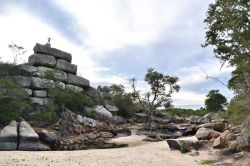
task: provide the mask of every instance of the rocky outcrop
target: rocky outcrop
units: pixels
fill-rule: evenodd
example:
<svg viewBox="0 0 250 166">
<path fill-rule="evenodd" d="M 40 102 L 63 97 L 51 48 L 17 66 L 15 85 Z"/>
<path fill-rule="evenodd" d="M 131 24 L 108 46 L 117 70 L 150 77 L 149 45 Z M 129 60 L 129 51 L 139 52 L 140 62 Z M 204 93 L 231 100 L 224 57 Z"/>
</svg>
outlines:
<svg viewBox="0 0 250 166">
<path fill-rule="evenodd" d="M 11 121 L 11 123 L 2 130 L 0 134 L 0 150 L 15 150 L 17 149 L 18 135 L 18 131 L 17 133 L 18 127 L 17 128 L 18 124 L 16 121 L 15 121 Z"/>
<path fill-rule="evenodd" d="M 44 150 L 49 150 L 51 149 L 47 146 L 39 142 L 39 138 L 37 134 L 27 122 L 23 121 L 22 121 L 19 126 L 18 123 L 15 121 L 13 121 L 1 131 L 0 138 L 0 150 L 27 150 L 31 151 Z"/>
<path fill-rule="evenodd" d="M 109 120 L 113 117 L 112 116 L 111 112 L 110 112 L 102 106 L 96 106 L 94 109 L 95 114 L 96 112 L 96 117 L 99 119 L 104 119 Z"/>
</svg>

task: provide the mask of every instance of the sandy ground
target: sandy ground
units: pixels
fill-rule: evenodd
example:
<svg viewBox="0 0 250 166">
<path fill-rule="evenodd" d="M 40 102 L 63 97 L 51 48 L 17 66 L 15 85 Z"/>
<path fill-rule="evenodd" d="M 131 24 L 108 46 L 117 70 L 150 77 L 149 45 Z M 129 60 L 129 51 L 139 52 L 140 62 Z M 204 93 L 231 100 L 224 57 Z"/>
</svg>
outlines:
<svg viewBox="0 0 250 166">
<path fill-rule="evenodd" d="M 143 136 L 138 136 L 134 135 L 132 136 L 119 138 L 112 140 L 112 142 L 121 143 L 127 143 L 130 145 L 126 148 L 112 149 L 96 149 L 76 151 L 56 151 L 40 152 L 18 151 L 12 151 L 0 152 L 0 166 L 11 165 L 16 165 L 20 166 L 29 165 L 27 166 L 33 165 L 37 166 L 38 165 L 53 166 L 51 165 L 62 166 L 72 166 L 76 165 L 91 166 L 193 166 L 200 165 L 200 161 L 205 160 L 212 159 L 216 156 L 211 155 L 208 151 L 203 151 L 197 156 L 190 156 L 191 153 L 187 154 L 182 154 L 177 151 L 170 151 L 168 146 L 165 141 L 159 142 L 146 142 L 142 141 Z"/>
</svg>

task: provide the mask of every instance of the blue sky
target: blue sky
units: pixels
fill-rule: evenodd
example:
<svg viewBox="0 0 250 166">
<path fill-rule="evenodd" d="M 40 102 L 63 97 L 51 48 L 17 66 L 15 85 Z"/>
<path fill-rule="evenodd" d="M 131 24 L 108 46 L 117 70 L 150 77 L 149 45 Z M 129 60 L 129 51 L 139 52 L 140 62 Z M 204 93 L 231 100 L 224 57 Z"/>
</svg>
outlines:
<svg viewBox="0 0 250 166">
<path fill-rule="evenodd" d="M 32 54 L 32 49 L 36 42 L 45 43 L 47 37 L 52 37 L 52 46 L 72 53 L 73 57 L 73 63 L 78 64 L 78 74 L 90 80 L 92 86 L 103 85 L 109 85 L 113 83 L 123 83 L 130 91 L 128 79 L 135 76 L 139 81 L 137 86 L 143 91 L 147 90 L 147 86 L 143 82 L 143 77 L 148 67 L 152 67 L 163 73 L 170 75 L 177 75 L 180 79 L 181 91 L 173 96 L 175 106 L 192 105 L 202 105 L 209 90 L 214 89 L 219 89 L 226 97 L 231 98 L 233 94 L 226 87 L 212 80 L 207 80 L 204 71 L 210 76 L 219 77 L 225 84 L 230 77 L 230 72 L 232 68 L 224 66 L 220 71 L 220 62 L 213 57 L 213 53 L 211 48 L 201 48 L 201 44 L 204 44 L 206 27 L 203 23 L 208 6 L 213 0 L 107 0 L 84 0 L 80 1 L 68 0 L 0 0 L 0 44 L 1 56 L 3 61 L 12 61 L 11 52 L 6 45 L 12 41 L 23 46 L 28 52 L 20 60 L 20 62 L 26 62 L 28 56 Z"/>
</svg>

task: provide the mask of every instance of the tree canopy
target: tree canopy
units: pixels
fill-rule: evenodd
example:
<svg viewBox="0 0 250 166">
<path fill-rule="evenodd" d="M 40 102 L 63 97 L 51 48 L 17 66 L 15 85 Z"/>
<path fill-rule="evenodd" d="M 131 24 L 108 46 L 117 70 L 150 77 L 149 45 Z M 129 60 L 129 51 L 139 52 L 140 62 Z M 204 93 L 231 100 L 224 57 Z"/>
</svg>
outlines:
<svg viewBox="0 0 250 166">
<path fill-rule="evenodd" d="M 144 80 L 150 87 L 150 91 L 147 92 L 142 95 L 141 96 L 140 91 L 136 90 L 135 83 L 136 85 L 136 80 L 135 78 L 131 79 L 131 84 L 134 91 L 133 95 L 144 106 L 143 102 L 146 101 L 149 106 L 150 111 L 154 110 L 155 109 L 160 106 L 171 107 L 171 101 L 172 103 L 171 97 L 172 93 L 177 92 L 179 91 L 180 87 L 177 83 L 179 79 L 178 78 L 178 77 L 173 76 L 165 75 L 159 72 L 152 68 L 148 68 L 146 75 L 145 74 Z"/>
<path fill-rule="evenodd" d="M 250 19 L 249 15 L 250 9 L 250 4 L 249 0 L 217 0 L 212 5 L 211 3 L 208 10 L 206 19 L 204 21 L 208 29 L 206 33 L 206 43 L 203 45 L 206 46 L 210 45 L 214 46 L 214 52 L 217 58 L 225 61 L 229 61 L 232 65 L 237 64 L 243 60 L 250 57 L 249 51 L 250 51 Z"/>
<path fill-rule="evenodd" d="M 219 93 L 219 90 L 211 90 L 207 95 L 207 99 L 205 100 L 205 104 L 206 108 L 209 112 L 213 112 L 224 111 L 224 108 L 227 104 L 227 100 L 223 95 Z"/>
</svg>

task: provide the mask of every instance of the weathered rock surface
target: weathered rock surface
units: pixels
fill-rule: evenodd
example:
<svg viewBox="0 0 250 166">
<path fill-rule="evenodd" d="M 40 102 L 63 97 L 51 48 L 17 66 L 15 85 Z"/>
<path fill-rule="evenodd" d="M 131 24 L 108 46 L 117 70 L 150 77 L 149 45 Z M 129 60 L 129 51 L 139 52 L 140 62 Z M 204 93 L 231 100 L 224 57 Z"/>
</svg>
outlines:
<svg viewBox="0 0 250 166">
<path fill-rule="evenodd" d="M 79 92 L 78 93 L 80 92 L 84 92 L 84 89 L 81 87 L 73 85 L 66 84 L 65 87 L 67 89 L 69 89 L 75 92 Z"/>
<path fill-rule="evenodd" d="M 31 84 L 32 88 L 37 89 L 46 89 L 50 87 L 54 87 L 55 85 L 54 81 L 46 79 L 35 77 L 31 77 Z"/>
<path fill-rule="evenodd" d="M 128 129 L 124 128 L 123 129 L 119 129 L 114 131 L 114 134 L 118 137 L 124 137 L 129 136 L 133 133 Z"/>
<path fill-rule="evenodd" d="M 94 108 L 95 114 L 96 112 L 96 117 L 100 119 L 110 120 L 112 117 L 112 116 L 111 112 L 110 112 L 102 106 L 97 106 Z"/>
<path fill-rule="evenodd" d="M 76 75 L 77 71 L 77 67 L 76 65 L 72 64 L 69 62 L 65 60 L 59 59 L 58 59 L 56 64 L 56 68 L 63 71 Z"/>
<path fill-rule="evenodd" d="M 20 67 L 20 68 L 30 73 L 33 73 L 37 71 L 36 69 L 37 68 L 29 64 L 22 64 L 18 66 Z"/>
<path fill-rule="evenodd" d="M 24 87 L 24 91 L 29 95 L 27 96 L 31 96 L 33 92 L 32 91 L 31 89 L 25 88 Z"/>
<path fill-rule="evenodd" d="M 237 138 L 237 141 L 241 150 L 243 150 L 250 151 L 250 134 L 248 133 L 244 133 L 243 135 Z"/>
<path fill-rule="evenodd" d="M 59 139 L 56 133 L 54 132 L 49 131 L 45 130 L 41 130 L 41 133 L 40 131 L 39 136 L 40 140 L 50 145 L 56 144 L 59 140 Z"/>
<path fill-rule="evenodd" d="M 18 150 L 29 151 L 47 151 L 51 150 L 50 147 L 47 146 L 38 142 L 33 143 L 27 142 L 23 142 L 25 143 L 20 144 Z"/>
<path fill-rule="evenodd" d="M 9 125 L 5 127 L 4 128 L 1 132 L 0 135 L 0 150 L 16 150 L 17 148 L 18 135 L 17 131 L 18 123 L 15 121 L 11 121 Z"/>
<path fill-rule="evenodd" d="M 217 137 L 214 141 L 213 144 L 213 148 L 224 148 L 225 146 L 225 142 L 222 138 L 221 140 L 221 137 Z"/>
<path fill-rule="evenodd" d="M 108 111 L 113 112 L 118 112 L 119 110 L 117 107 L 109 104 L 106 104 L 105 106 Z"/>
<path fill-rule="evenodd" d="M 55 57 L 43 54 L 34 54 L 30 56 L 28 60 L 29 64 L 33 65 L 34 66 L 41 66 L 54 68 L 56 64 L 56 60 Z"/>
<path fill-rule="evenodd" d="M 82 77 L 71 74 L 68 74 L 68 82 L 66 83 L 70 84 L 82 87 L 89 87 L 89 80 L 86 79 Z"/>
<path fill-rule="evenodd" d="M 196 139 L 203 140 L 209 140 L 211 138 L 210 135 L 211 130 L 206 128 L 200 128 L 197 132 L 195 136 L 198 138 Z"/>
<path fill-rule="evenodd" d="M 100 97 L 100 92 L 94 88 L 92 87 L 87 87 L 89 88 L 85 89 L 85 94 L 91 97 L 96 98 Z"/>
<path fill-rule="evenodd" d="M 113 122 L 117 124 L 123 124 L 127 122 L 128 121 L 124 118 L 120 116 L 113 116 L 112 119 Z"/>
<path fill-rule="evenodd" d="M 33 91 L 33 96 L 36 97 L 46 97 L 47 95 L 47 91 L 45 90 L 37 90 Z"/>
<path fill-rule="evenodd" d="M 71 62 L 72 58 L 71 54 L 68 53 L 57 49 L 55 48 L 50 47 L 45 45 L 40 45 L 42 44 L 37 43 L 33 49 L 35 53 L 47 54 L 52 55 L 57 58 L 59 59 L 63 59 L 68 61 Z"/>
<path fill-rule="evenodd" d="M 51 77 L 51 79 L 64 82 L 67 82 L 67 73 L 63 71 L 53 69 L 41 66 L 40 66 L 36 68 L 38 70 L 35 73 L 36 76 L 44 78 L 49 77 Z"/>
<path fill-rule="evenodd" d="M 30 96 L 30 100 L 32 104 L 45 105 L 46 105 L 47 101 L 45 98 L 31 97 Z"/>
<path fill-rule="evenodd" d="M 219 131 L 220 132 L 224 131 L 226 125 L 224 124 L 226 123 L 221 122 L 217 122 L 212 124 L 214 125 L 212 126 L 215 131 Z"/>
<path fill-rule="evenodd" d="M 28 88 L 31 86 L 31 78 L 29 77 L 18 76 L 14 76 L 10 78 L 14 79 L 21 87 Z"/>
</svg>

